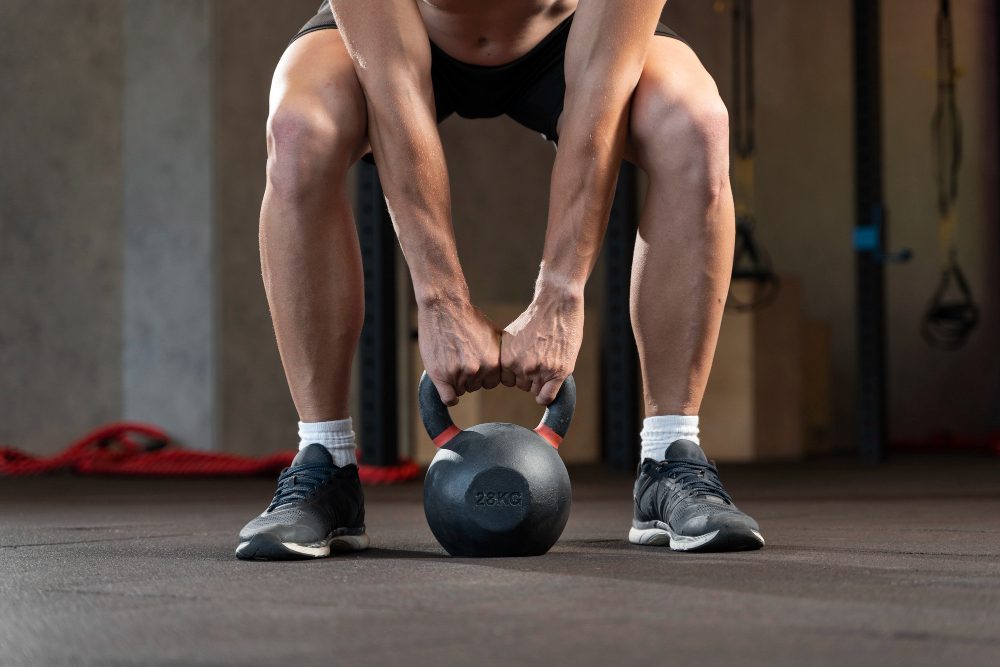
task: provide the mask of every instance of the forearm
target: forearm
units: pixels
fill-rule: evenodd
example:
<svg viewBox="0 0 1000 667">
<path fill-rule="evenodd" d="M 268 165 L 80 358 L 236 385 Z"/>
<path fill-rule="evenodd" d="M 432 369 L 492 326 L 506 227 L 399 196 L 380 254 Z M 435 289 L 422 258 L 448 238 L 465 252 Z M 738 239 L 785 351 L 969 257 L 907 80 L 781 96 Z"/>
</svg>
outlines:
<svg viewBox="0 0 1000 667">
<path fill-rule="evenodd" d="M 621 105 L 596 107 L 591 101 L 567 95 L 567 109 L 564 113 L 562 138 L 552 173 L 549 215 L 538 288 L 563 291 L 573 294 L 580 294 L 595 264 L 606 228 L 615 186 L 624 147 L 627 101 Z"/>
<path fill-rule="evenodd" d="M 369 102 L 369 136 L 392 221 L 404 255 L 409 266 L 417 299 L 420 303 L 433 302 L 445 298 L 468 299 L 468 290 L 458 257 L 451 217 L 450 192 L 445 159 L 432 110 L 397 94 Z"/>
<path fill-rule="evenodd" d="M 443 147 L 437 130 L 430 74 L 430 50 L 425 30 L 413 0 L 383 0 L 376 4 L 360 3 L 355 0 L 334 0 L 332 6 L 368 103 L 368 135 L 393 223 L 412 276 L 418 302 L 433 301 L 443 298 L 467 298 L 468 291 L 458 258 L 451 221 L 450 194 Z"/>
<path fill-rule="evenodd" d="M 538 289 L 580 294 L 595 264 L 606 227 L 627 136 L 630 101 L 642 70 L 651 37 L 663 5 L 662 0 L 626 0 L 613 6 L 592 0 L 582 0 L 570 35 L 566 56 L 566 88 L 558 154 L 553 168 L 548 225 Z"/>
</svg>

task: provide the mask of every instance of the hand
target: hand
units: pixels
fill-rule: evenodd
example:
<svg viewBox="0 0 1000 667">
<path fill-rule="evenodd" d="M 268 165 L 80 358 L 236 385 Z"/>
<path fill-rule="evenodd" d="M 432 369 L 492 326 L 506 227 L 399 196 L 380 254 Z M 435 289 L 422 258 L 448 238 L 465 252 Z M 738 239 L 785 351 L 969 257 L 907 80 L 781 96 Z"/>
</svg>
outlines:
<svg viewBox="0 0 1000 667">
<path fill-rule="evenodd" d="M 482 388 L 491 389 L 500 383 L 499 354 L 499 332 L 484 314 L 465 300 L 442 300 L 418 308 L 419 347 L 426 371 L 436 387 L 442 401 L 449 406 L 457 405 L 459 396 Z"/>
<path fill-rule="evenodd" d="M 537 403 L 547 406 L 554 400 L 565 378 L 573 371 L 582 340 L 584 321 L 583 296 L 565 294 L 553 295 L 538 293 L 531 304 L 503 333 L 500 358 L 501 382 L 507 386 L 516 386 L 535 395 Z"/>
</svg>

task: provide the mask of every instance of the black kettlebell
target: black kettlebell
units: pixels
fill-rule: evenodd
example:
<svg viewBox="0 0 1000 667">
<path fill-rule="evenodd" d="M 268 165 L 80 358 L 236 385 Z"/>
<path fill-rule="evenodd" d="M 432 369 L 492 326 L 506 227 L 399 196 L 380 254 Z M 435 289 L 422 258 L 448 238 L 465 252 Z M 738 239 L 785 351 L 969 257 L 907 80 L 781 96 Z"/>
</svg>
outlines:
<svg viewBox="0 0 1000 667">
<path fill-rule="evenodd" d="M 424 372 L 418 390 L 420 413 L 427 432 L 439 449 L 429 466 L 424 485 L 424 510 L 431 532 L 448 553 L 454 556 L 532 556 L 545 554 L 559 538 L 568 520 L 571 502 L 571 488 L 568 472 L 557 450 L 569 427 L 576 401 L 576 388 L 572 376 L 566 378 L 556 398 L 546 410 L 540 424 L 533 430 L 510 423 L 485 423 L 462 430 L 455 426 L 431 379 Z"/>
</svg>

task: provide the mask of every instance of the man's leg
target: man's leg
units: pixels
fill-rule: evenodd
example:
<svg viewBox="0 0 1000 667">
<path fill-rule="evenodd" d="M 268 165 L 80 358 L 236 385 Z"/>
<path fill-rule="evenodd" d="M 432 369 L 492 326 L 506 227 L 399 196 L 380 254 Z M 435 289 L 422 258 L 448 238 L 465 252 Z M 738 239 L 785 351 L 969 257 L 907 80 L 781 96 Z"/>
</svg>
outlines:
<svg viewBox="0 0 1000 667">
<path fill-rule="evenodd" d="M 721 550 L 758 548 L 764 544 L 755 522 L 737 509 L 719 481 L 716 470 L 698 446 L 697 416 L 710 372 L 731 275 L 735 227 L 734 210 L 728 172 L 728 115 L 713 81 L 689 47 L 681 41 L 665 37 L 655 37 L 632 101 L 628 154 L 649 176 L 649 188 L 639 225 L 632 272 L 631 315 L 642 367 L 646 417 L 643 430 L 643 460 L 635 491 L 635 517 L 629 540 L 641 544 L 663 544 L 679 550 Z"/>
<path fill-rule="evenodd" d="M 655 37 L 632 102 L 629 156 L 649 175 L 649 189 L 641 216 L 632 272 L 631 315 L 641 360 L 646 415 L 697 415 L 709 376 L 731 276 L 735 229 L 734 207 L 729 182 L 728 114 L 712 79 L 690 48 L 678 39 Z"/>
<path fill-rule="evenodd" d="M 356 466 L 354 436 L 348 411 L 350 370 L 363 320 L 363 290 L 360 251 L 351 210 L 346 179 L 349 167 L 367 150 L 365 99 L 350 59 L 336 29 L 312 32 L 293 42 L 279 63 L 272 86 L 267 134 L 267 182 L 260 220 L 260 248 L 264 283 L 283 366 L 299 418 L 300 451 L 288 470 L 279 477 L 277 492 L 266 510 L 242 528 L 237 557 L 264 560 L 323 557 L 334 551 L 363 549 L 369 544 L 364 528 L 363 498 Z"/>
<path fill-rule="evenodd" d="M 260 218 L 260 247 L 263 276 L 279 350 L 294 404 L 303 423 L 348 418 L 350 370 L 363 320 L 363 281 L 359 246 L 352 214 L 346 179 L 349 168 L 367 150 L 365 98 L 344 45 L 337 30 L 322 30 L 305 35 L 291 45 L 278 65 L 271 92 L 267 139 L 268 151 L 267 182 Z"/>
</svg>

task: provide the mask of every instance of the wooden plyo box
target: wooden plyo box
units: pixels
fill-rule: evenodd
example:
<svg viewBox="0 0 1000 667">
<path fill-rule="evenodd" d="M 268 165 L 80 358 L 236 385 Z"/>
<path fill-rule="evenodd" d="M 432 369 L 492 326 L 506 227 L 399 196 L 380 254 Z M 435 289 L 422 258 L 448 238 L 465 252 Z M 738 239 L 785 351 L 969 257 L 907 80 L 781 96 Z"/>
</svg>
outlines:
<svg viewBox="0 0 1000 667">
<path fill-rule="evenodd" d="M 775 302 L 757 311 L 743 312 L 727 309 L 723 321 L 712 373 L 701 409 L 701 442 L 709 457 L 719 461 L 791 460 L 802 457 L 806 451 L 805 376 L 801 287 L 797 280 L 785 277 Z M 752 285 L 734 284 L 733 289 L 741 301 L 750 301 Z"/>
<path fill-rule="evenodd" d="M 828 454 L 835 451 L 833 403 L 833 368 L 831 356 L 832 330 L 828 323 L 814 320 L 805 320 L 803 331 L 803 375 L 804 415 L 808 454 Z"/>
</svg>

